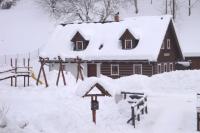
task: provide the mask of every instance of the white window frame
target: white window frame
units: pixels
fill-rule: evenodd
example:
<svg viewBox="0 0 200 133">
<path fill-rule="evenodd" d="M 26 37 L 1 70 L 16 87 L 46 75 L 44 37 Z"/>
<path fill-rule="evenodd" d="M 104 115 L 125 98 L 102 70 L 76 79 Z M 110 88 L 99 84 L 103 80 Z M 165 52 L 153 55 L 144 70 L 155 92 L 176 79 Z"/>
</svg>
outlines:
<svg viewBox="0 0 200 133">
<path fill-rule="evenodd" d="M 119 74 L 119 64 L 111 64 L 111 75 L 114 76 L 118 76 Z M 117 74 L 113 74 L 112 68 L 113 66 L 117 66 L 118 70 L 117 69 Z"/>
<path fill-rule="evenodd" d="M 169 39 L 167 39 L 167 49 L 171 49 L 171 40 Z"/>
<path fill-rule="evenodd" d="M 136 66 L 140 66 L 141 68 L 141 73 L 140 71 L 141 76 L 143 73 L 142 68 L 143 70 L 142 65 L 143 64 L 133 64 L 133 74 L 137 74 L 135 72 L 135 68 Z"/>
<path fill-rule="evenodd" d="M 168 72 L 168 64 L 167 63 L 164 63 L 164 72 Z M 165 71 L 165 68 L 166 68 L 166 71 Z M 165 67 L 166 66 L 166 67 Z"/>
<path fill-rule="evenodd" d="M 76 41 L 76 50 L 84 50 L 83 49 L 83 41 Z M 78 43 L 81 43 L 82 48 L 80 49 L 78 47 Z"/>
<path fill-rule="evenodd" d="M 125 39 L 125 49 L 129 49 L 127 47 L 127 42 L 130 41 L 131 43 L 131 48 L 133 48 L 133 41 L 130 39 Z"/>
<path fill-rule="evenodd" d="M 173 66 L 174 68 L 173 63 L 169 63 L 169 71 L 173 71 L 174 70 Z M 172 70 L 171 68 L 172 65 Z"/>
<path fill-rule="evenodd" d="M 157 64 L 157 72 L 159 74 L 159 73 L 162 73 L 162 67 L 161 67 L 161 64 Z M 159 71 L 159 70 L 161 70 Z M 159 69 L 160 68 L 160 69 Z"/>
</svg>

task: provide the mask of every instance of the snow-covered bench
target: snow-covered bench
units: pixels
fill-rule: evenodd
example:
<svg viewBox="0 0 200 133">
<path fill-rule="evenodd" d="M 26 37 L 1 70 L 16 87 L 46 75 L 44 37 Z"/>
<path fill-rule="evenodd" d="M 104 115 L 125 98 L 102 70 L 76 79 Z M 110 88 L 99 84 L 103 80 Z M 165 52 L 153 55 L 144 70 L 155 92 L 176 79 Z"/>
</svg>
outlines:
<svg viewBox="0 0 200 133">
<path fill-rule="evenodd" d="M 128 104 L 129 102 L 131 106 L 131 118 L 126 122 L 128 123 L 132 121 L 132 124 L 135 128 L 135 122 L 136 120 L 140 121 L 140 115 L 142 115 L 146 113 L 146 114 L 148 113 L 147 104 L 147 95 L 146 95 L 143 93 L 137 93 L 125 92 L 121 92 L 122 95 L 124 95 L 124 99 L 127 100 Z M 130 97 L 127 97 L 128 96 Z"/>
</svg>

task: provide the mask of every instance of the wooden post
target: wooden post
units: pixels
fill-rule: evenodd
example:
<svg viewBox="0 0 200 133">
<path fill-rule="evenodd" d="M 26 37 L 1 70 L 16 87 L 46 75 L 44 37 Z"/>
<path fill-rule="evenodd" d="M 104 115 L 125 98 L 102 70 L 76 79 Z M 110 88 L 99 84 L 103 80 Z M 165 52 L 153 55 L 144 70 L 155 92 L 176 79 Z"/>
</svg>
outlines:
<svg viewBox="0 0 200 133">
<path fill-rule="evenodd" d="M 134 107 L 131 107 L 132 111 L 132 124 L 134 127 L 135 129 L 135 116 Z"/>
<path fill-rule="evenodd" d="M 146 104 L 145 111 L 146 115 L 148 113 L 148 109 Z M 147 98 L 146 96 L 145 101 L 147 104 Z"/>
<path fill-rule="evenodd" d="M 140 121 L 140 113 L 138 113 L 137 118 L 138 121 Z M 139 110 L 139 105 L 137 105 L 137 110 Z"/>
<path fill-rule="evenodd" d="M 5 64 L 7 64 L 7 56 L 5 54 Z"/>
<path fill-rule="evenodd" d="M 13 67 L 13 62 L 11 57 L 10 64 L 11 62 L 11 67 Z"/>
<path fill-rule="evenodd" d="M 16 73 L 15 78 L 15 87 L 17 87 L 17 57 L 15 60 L 15 75 Z"/>
<path fill-rule="evenodd" d="M 59 65 L 59 71 L 56 84 L 58 86 L 59 81 L 60 77 L 60 72 L 62 74 L 63 82 L 66 87 L 66 82 L 64 72 L 63 73 L 64 70 L 63 65 L 63 61 L 60 56 L 58 56 L 59 62 L 60 67 Z"/>
<path fill-rule="evenodd" d="M 78 80 L 80 76 L 81 80 L 84 80 L 83 73 L 82 75 L 82 70 L 83 68 L 81 66 L 81 58 L 80 60 L 78 56 L 76 60 L 77 64 L 77 72 L 76 83 Z"/>
<path fill-rule="evenodd" d="M 13 77 L 11 77 L 11 86 L 13 86 Z"/>
<path fill-rule="evenodd" d="M 30 84 L 30 58 L 28 58 L 28 87 Z"/>
<path fill-rule="evenodd" d="M 17 87 L 17 76 L 15 76 L 15 87 Z"/>
<path fill-rule="evenodd" d="M 25 58 L 23 58 L 23 65 L 25 68 Z"/>
<path fill-rule="evenodd" d="M 41 57 L 39 57 L 40 59 L 39 60 L 41 64 L 41 65 L 38 76 L 36 84 L 37 86 L 39 83 L 40 76 L 42 71 L 44 76 L 45 82 L 46 87 L 48 87 L 48 84 L 45 72 L 44 68 L 44 64 L 45 66 L 46 62 L 48 59 L 45 59 Z"/>
<path fill-rule="evenodd" d="M 26 85 L 26 76 L 24 74 L 24 88 Z"/>
<path fill-rule="evenodd" d="M 200 113 L 198 111 L 197 116 L 197 131 L 200 131 Z"/>
<path fill-rule="evenodd" d="M 59 68 L 59 72 L 58 73 L 56 85 L 58 86 L 59 81 L 60 77 L 60 75 L 61 69 L 60 71 L 61 67 L 60 69 L 61 65 Z"/>
<path fill-rule="evenodd" d="M 96 109 L 95 111 L 93 108 L 92 113 L 93 122 L 96 124 Z M 94 100 L 94 96 L 91 96 L 91 103 L 93 101 L 97 101 L 97 97 L 96 95 Z"/>
</svg>

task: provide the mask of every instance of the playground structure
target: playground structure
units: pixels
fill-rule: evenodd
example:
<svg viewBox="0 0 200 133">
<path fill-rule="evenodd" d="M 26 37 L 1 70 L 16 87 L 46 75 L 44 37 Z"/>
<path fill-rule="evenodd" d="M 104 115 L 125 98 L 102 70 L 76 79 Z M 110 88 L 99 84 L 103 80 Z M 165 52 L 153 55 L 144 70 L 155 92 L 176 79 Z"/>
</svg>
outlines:
<svg viewBox="0 0 200 133">
<path fill-rule="evenodd" d="M 13 59 L 11 58 L 10 62 L 10 66 L 8 66 L 4 68 L 0 71 L 0 81 L 6 80 L 9 79 L 11 80 L 11 86 L 13 86 L 13 84 L 16 88 L 18 83 L 18 81 L 17 83 L 19 77 L 23 77 L 24 81 L 24 87 L 29 86 L 30 84 L 31 71 L 32 67 L 30 67 L 30 60 L 29 58 L 27 59 L 24 58 L 23 61 L 23 65 L 19 66 L 18 63 L 18 59 L 15 59 L 14 64 L 13 63 Z"/>
<path fill-rule="evenodd" d="M 60 80 L 60 76 L 62 76 L 63 82 L 63 83 L 66 87 L 66 80 L 64 72 L 65 63 L 77 63 L 77 70 L 76 83 L 79 79 L 84 80 L 82 69 L 83 71 L 83 69 L 81 65 L 82 61 L 79 57 L 71 59 L 72 58 L 68 59 L 65 59 L 65 61 L 59 56 L 58 55 L 58 59 L 54 60 L 51 60 L 48 58 L 39 57 L 39 61 L 41 65 L 40 68 L 37 79 L 36 84 L 37 85 L 39 85 L 40 81 L 41 73 L 43 73 L 44 80 L 45 82 L 45 86 L 47 87 L 49 86 L 47 78 L 45 71 L 44 66 L 51 63 L 57 63 L 59 64 L 59 68 L 58 73 L 56 84 L 58 86 Z"/>
<path fill-rule="evenodd" d="M 2 67 L 0 70 L 0 81 L 6 80 L 9 79 L 11 80 L 11 86 L 13 86 L 17 87 L 17 82 L 19 77 L 23 77 L 24 81 L 24 87 L 29 86 L 30 84 L 30 76 L 33 80 L 37 80 L 36 76 L 35 78 L 35 73 L 33 71 L 31 66 L 30 65 L 30 61 L 29 57 L 28 59 L 23 58 L 23 63 L 20 67 L 18 64 L 18 59 L 15 59 L 15 62 L 13 66 L 13 60 L 11 57 L 10 63 L 11 61 L 10 66 Z M 43 82 L 39 80 L 39 82 L 42 86 Z"/>
</svg>

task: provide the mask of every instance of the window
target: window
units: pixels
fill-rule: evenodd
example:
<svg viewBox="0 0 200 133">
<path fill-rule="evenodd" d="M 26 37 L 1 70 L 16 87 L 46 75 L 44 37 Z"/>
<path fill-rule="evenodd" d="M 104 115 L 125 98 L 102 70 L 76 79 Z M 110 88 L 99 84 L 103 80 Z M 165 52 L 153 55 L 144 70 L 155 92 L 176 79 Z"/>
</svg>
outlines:
<svg viewBox="0 0 200 133">
<path fill-rule="evenodd" d="M 133 73 L 136 74 L 142 74 L 142 64 L 134 64 L 133 67 Z"/>
<path fill-rule="evenodd" d="M 111 64 L 111 75 L 119 75 L 119 65 L 117 64 Z"/>
<path fill-rule="evenodd" d="M 158 64 L 157 67 L 157 73 L 161 73 L 161 64 Z"/>
<path fill-rule="evenodd" d="M 170 49 L 171 48 L 170 44 L 171 46 L 171 42 L 170 39 L 167 39 L 167 49 Z"/>
<path fill-rule="evenodd" d="M 76 50 L 83 50 L 83 41 L 76 41 Z"/>
<path fill-rule="evenodd" d="M 132 40 L 125 40 L 125 49 L 131 49 L 132 47 Z"/>
<path fill-rule="evenodd" d="M 170 63 L 169 66 L 169 71 L 173 71 L 173 63 Z"/>
<path fill-rule="evenodd" d="M 164 72 L 167 72 L 167 63 L 164 63 Z"/>
<path fill-rule="evenodd" d="M 163 42 L 161 48 L 161 49 L 165 49 L 165 46 Z"/>
</svg>

